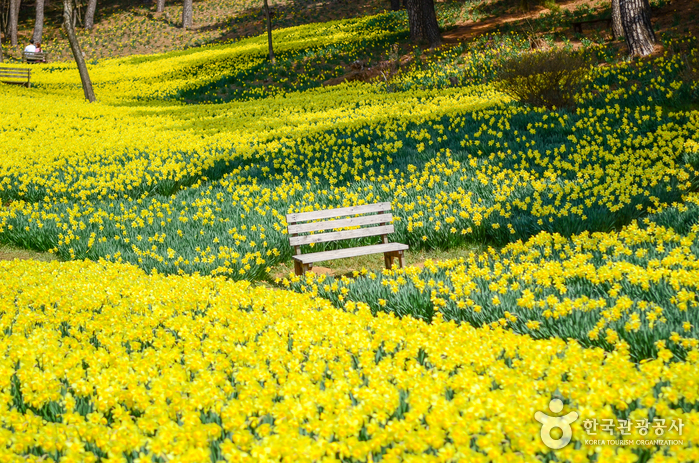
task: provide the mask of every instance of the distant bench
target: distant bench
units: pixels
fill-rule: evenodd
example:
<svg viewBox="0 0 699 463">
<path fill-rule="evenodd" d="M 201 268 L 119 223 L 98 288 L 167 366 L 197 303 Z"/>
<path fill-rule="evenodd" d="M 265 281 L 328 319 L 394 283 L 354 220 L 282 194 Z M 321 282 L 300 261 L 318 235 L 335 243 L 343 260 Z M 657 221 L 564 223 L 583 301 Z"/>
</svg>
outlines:
<svg viewBox="0 0 699 463">
<path fill-rule="evenodd" d="M 290 214 L 286 215 L 290 245 L 295 248 L 294 263 L 296 275 L 303 275 L 306 271 L 310 271 L 315 262 L 372 254 L 383 253 L 385 265 L 388 270 L 392 267 L 394 258 L 398 258 L 400 267 L 403 268 L 403 253 L 410 246 L 399 243 L 390 243 L 387 235 L 394 232 L 394 227 L 392 223 L 391 202 L 383 202 L 374 204 Z M 372 245 L 306 254 L 301 254 L 301 245 L 375 236 L 382 236 L 382 244 Z M 304 233 L 344 228 L 361 226 L 357 229 L 306 235 L 299 235 Z M 320 222 L 309 222 L 317 219 L 336 219 Z"/>
<path fill-rule="evenodd" d="M 19 68 L 10 68 L 0 67 L 0 82 L 17 85 L 23 85 L 29 88 L 31 87 L 30 78 L 31 70 L 27 69 Z"/>
<path fill-rule="evenodd" d="M 47 54 L 43 52 L 23 52 L 23 57 L 25 61 L 29 64 L 41 63 L 45 63 L 47 60 Z"/>
</svg>

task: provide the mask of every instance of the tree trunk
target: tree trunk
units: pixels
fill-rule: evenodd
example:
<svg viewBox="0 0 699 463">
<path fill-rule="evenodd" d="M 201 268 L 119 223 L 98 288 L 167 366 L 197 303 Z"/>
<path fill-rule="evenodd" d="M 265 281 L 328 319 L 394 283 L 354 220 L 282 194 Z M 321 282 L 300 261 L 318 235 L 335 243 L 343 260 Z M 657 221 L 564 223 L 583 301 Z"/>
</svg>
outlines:
<svg viewBox="0 0 699 463">
<path fill-rule="evenodd" d="M 441 36 L 437 19 L 434 2 L 433 0 L 422 0 L 423 10 L 423 17 L 425 21 L 425 25 L 424 29 L 425 33 L 425 38 L 432 48 L 441 45 Z"/>
<path fill-rule="evenodd" d="M 631 56 L 646 56 L 652 53 L 656 40 L 650 19 L 650 6 L 647 0 L 619 0 L 621 21 L 624 30 L 624 34 L 629 50 Z"/>
<path fill-rule="evenodd" d="M 620 5 L 620 0 L 611 0 L 612 12 L 612 32 L 614 39 L 619 39 L 624 37 L 624 32 L 621 20 Z"/>
<path fill-rule="evenodd" d="M 81 48 L 77 38 L 73 24 L 73 0 L 63 0 L 64 7 L 63 16 L 63 27 L 67 35 L 72 52 L 78 68 L 85 97 L 90 102 L 95 102 L 95 95 Z"/>
<path fill-rule="evenodd" d="M 33 41 L 36 43 L 41 43 L 42 39 L 43 32 L 44 14 L 44 0 L 36 0 L 36 10 L 35 25 L 33 33 Z"/>
<path fill-rule="evenodd" d="M 85 15 L 85 19 L 84 24 L 85 29 L 90 30 L 94 27 L 94 17 L 96 10 L 97 0 L 89 0 L 88 3 Z"/>
<path fill-rule="evenodd" d="M 164 11 L 165 4 L 165 0 L 157 0 L 157 3 L 156 12 L 161 13 Z"/>
<path fill-rule="evenodd" d="M 273 48 L 271 19 L 268 2 L 268 0 L 264 0 L 264 7 L 266 19 L 266 23 L 268 39 L 269 57 L 270 62 L 273 64 L 276 62 Z"/>
<path fill-rule="evenodd" d="M 183 8 L 182 21 L 184 29 L 188 29 L 192 27 L 193 23 L 193 0 L 183 0 Z"/>
<path fill-rule="evenodd" d="M 416 42 L 422 40 L 424 34 L 423 30 L 424 26 L 424 22 L 422 16 L 422 10 L 421 6 L 422 0 L 406 0 L 406 6 L 409 23 L 410 37 L 411 41 Z"/>
<path fill-rule="evenodd" d="M 441 37 L 435 11 L 433 0 L 407 0 L 406 5 L 409 22 L 411 40 L 416 42 L 423 41 L 427 41 L 432 48 L 441 44 Z"/>
<path fill-rule="evenodd" d="M 4 52 L 2 44 L 2 38 L 0 34 L 0 63 L 3 63 L 4 59 Z"/>
<path fill-rule="evenodd" d="M 401 7 L 400 2 L 400 0 L 391 0 L 391 7 L 392 11 L 399 11 Z"/>
<path fill-rule="evenodd" d="M 21 0 L 10 0 L 9 13 L 8 33 L 10 36 L 10 41 L 12 46 L 18 46 L 18 21 L 20 5 Z"/>
</svg>

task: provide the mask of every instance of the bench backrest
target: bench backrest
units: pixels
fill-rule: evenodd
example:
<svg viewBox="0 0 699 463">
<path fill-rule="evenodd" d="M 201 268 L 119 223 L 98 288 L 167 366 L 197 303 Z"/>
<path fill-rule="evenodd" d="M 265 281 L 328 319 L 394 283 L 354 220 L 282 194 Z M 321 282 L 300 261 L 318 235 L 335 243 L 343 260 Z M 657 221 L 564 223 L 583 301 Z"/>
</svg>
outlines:
<svg viewBox="0 0 699 463">
<path fill-rule="evenodd" d="M 46 53 L 42 52 L 23 52 L 23 57 L 27 60 L 45 60 L 46 56 Z"/>
<path fill-rule="evenodd" d="M 391 202 L 383 202 L 374 204 L 290 214 L 286 215 L 290 245 L 295 247 L 296 255 L 301 255 L 300 246 L 308 244 L 375 236 L 381 235 L 384 243 L 388 242 L 387 235 L 394 232 L 394 227 L 392 223 Z M 320 233 L 309 235 L 299 235 L 305 233 L 345 228 L 358 226 L 362 228 L 341 231 Z M 333 219 L 325 221 L 318 222 L 319 219 Z"/>
<path fill-rule="evenodd" d="M 0 79 L 4 79 L 8 78 L 15 79 L 26 79 L 28 80 L 30 76 L 31 70 L 27 69 L 19 68 L 10 68 L 0 67 Z"/>
</svg>

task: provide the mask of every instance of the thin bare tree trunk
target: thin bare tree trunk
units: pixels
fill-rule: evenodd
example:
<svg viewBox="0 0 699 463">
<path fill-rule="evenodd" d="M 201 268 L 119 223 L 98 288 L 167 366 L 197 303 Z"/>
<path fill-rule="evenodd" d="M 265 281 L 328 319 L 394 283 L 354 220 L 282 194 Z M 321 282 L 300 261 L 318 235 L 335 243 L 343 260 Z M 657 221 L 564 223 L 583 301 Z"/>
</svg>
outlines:
<svg viewBox="0 0 699 463">
<path fill-rule="evenodd" d="M 193 23 L 193 0 L 183 0 L 183 8 L 182 21 L 184 29 L 188 29 L 192 27 Z"/>
<path fill-rule="evenodd" d="M 270 62 L 273 64 L 276 62 L 273 48 L 271 19 L 268 2 L 268 0 L 264 0 L 264 7 L 266 19 L 266 23 L 268 39 L 269 57 Z"/>
<path fill-rule="evenodd" d="M 35 25 L 33 33 L 33 39 L 35 43 L 41 43 L 42 39 L 43 32 L 44 14 L 44 0 L 36 0 L 36 10 Z"/>
<path fill-rule="evenodd" d="M 400 2 L 400 0 L 390 0 L 392 12 L 393 11 L 399 11 L 401 7 Z"/>
<path fill-rule="evenodd" d="M 157 0 L 157 3 L 156 12 L 161 13 L 164 11 L 165 4 L 165 0 Z"/>
<path fill-rule="evenodd" d="M 85 19 L 84 24 L 85 29 L 90 30 L 94 27 L 94 17 L 96 10 L 97 0 L 89 0 L 88 3 L 85 15 Z"/>
<path fill-rule="evenodd" d="M 624 37 L 624 32 L 621 20 L 621 16 L 619 0 L 611 0 L 612 12 L 612 32 L 614 39 L 619 39 Z"/>
<path fill-rule="evenodd" d="M 0 62 L 1 64 L 4 60 L 4 53 L 2 43 L 2 39 L 0 36 Z"/>
<path fill-rule="evenodd" d="M 645 56 L 650 55 L 653 51 L 656 40 L 650 19 L 650 6 L 647 0 L 619 0 L 621 20 L 625 36 L 629 51 L 632 56 Z"/>
<path fill-rule="evenodd" d="M 78 68 L 85 97 L 90 102 L 95 102 L 95 96 L 84 57 L 73 26 L 73 0 L 63 0 L 64 7 L 63 16 L 63 27 L 67 35 L 72 52 Z"/>
<path fill-rule="evenodd" d="M 10 0 L 9 15 L 8 33 L 10 36 L 11 46 L 17 46 L 18 42 L 18 20 L 21 0 Z"/>
</svg>

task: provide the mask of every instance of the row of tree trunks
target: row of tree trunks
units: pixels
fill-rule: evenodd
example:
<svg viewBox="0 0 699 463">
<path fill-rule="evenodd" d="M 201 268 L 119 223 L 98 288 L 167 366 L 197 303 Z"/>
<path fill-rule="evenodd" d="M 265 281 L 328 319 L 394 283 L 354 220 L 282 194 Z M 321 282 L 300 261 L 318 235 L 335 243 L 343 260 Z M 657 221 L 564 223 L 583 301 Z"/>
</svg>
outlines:
<svg viewBox="0 0 699 463">
<path fill-rule="evenodd" d="M 441 45 L 441 36 L 438 24 L 433 0 L 406 0 L 406 7 L 408 16 L 411 40 L 415 42 L 427 42 L 432 47 Z"/>
<path fill-rule="evenodd" d="M 160 13 L 164 12 L 165 2 L 165 0 L 157 0 L 156 12 Z"/>
<path fill-rule="evenodd" d="M 19 13 L 21 4 L 21 0 L 10 0 L 8 27 L 8 32 L 12 46 L 18 45 L 18 27 Z M 35 0 L 35 6 L 36 12 L 34 29 L 32 35 L 32 41 L 35 43 L 42 43 L 45 9 L 45 0 Z M 84 25 L 86 29 L 92 29 L 94 25 L 94 17 L 96 10 L 97 0 L 89 0 L 88 2 Z M 72 19 L 75 20 L 75 14 Z"/>
<path fill-rule="evenodd" d="M 618 0 L 622 25 L 629 51 L 632 56 L 645 56 L 650 55 L 653 51 L 656 39 L 650 19 L 650 6 L 648 0 Z"/>
</svg>

